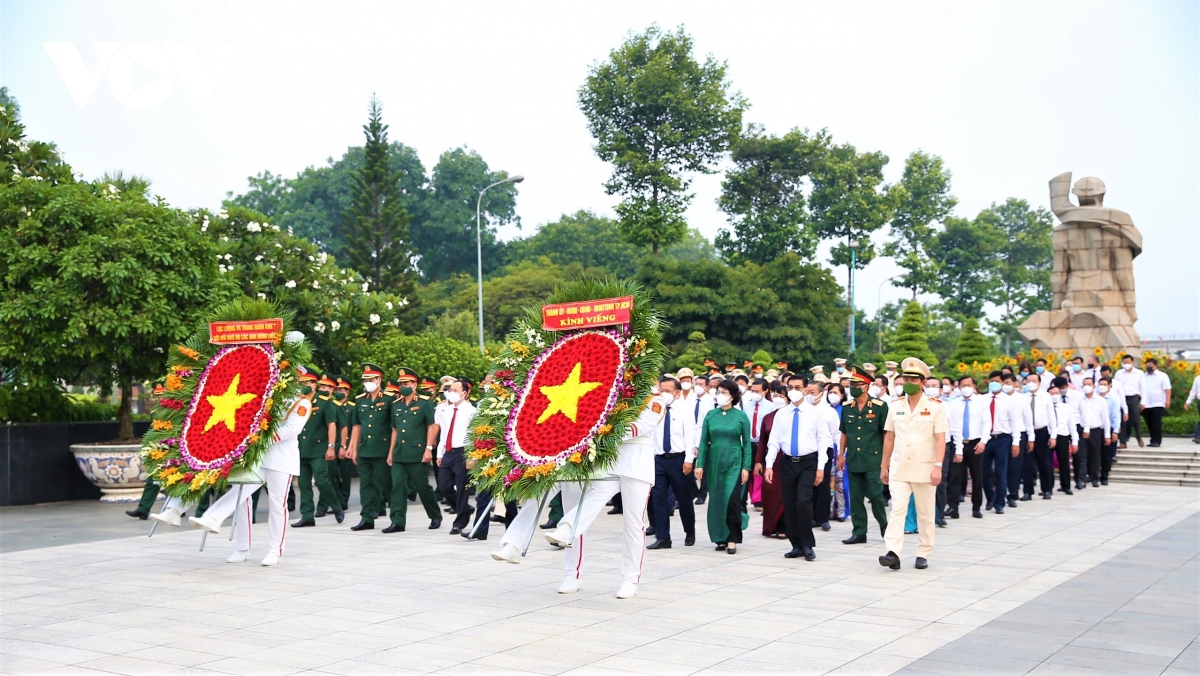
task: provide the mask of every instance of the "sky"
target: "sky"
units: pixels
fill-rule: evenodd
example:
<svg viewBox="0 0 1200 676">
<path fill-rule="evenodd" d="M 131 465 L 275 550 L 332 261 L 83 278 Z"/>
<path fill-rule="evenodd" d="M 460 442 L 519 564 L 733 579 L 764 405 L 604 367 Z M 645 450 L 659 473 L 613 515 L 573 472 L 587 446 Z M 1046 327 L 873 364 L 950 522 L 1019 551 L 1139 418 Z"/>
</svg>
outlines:
<svg viewBox="0 0 1200 676">
<path fill-rule="evenodd" d="M 428 169 L 446 149 L 465 145 L 479 152 L 492 168 L 524 176 L 516 206 L 524 228 L 501 230 L 506 239 L 583 208 L 610 215 L 618 199 L 602 190 L 610 168 L 596 157 L 576 96 L 590 65 L 605 58 L 631 32 L 684 25 L 698 52 L 727 62 L 729 79 L 751 104 L 744 118 L 778 134 L 794 128 L 828 129 L 835 141 L 888 154 L 887 182 L 898 180 L 906 157 L 917 148 L 943 157 L 952 174 L 957 215 L 968 217 L 1011 196 L 1048 208 L 1048 180 L 1063 172 L 1099 177 L 1107 184 L 1106 206 L 1128 212 L 1144 236 L 1144 253 L 1134 261 L 1142 340 L 1200 333 L 1200 19 L 1200 2 L 1023 1 L 983 2 L 603 2 L 226 2 L 0 0 L 0 83 L 19 99 L 29 138 L 56 142 L 69 163 L 90 178 L 117 169 L 151 178 L 153 190 L 178 208 L 217 207 L 227 191 L 242 192 L 248 176 L 266 169 L 289 176 L 361 143 L 369 97 L 378 94 L 392 138 L 415 148 Z M 871 315 L 879 304 L 907 297 L 887 281 L 901 270 L 881 257 L 857 275 L 856 305 Z M 717 206 L 720 173 L 696 177 L 688 222 L 711 239 L 727 223 Z"/>
</svg>

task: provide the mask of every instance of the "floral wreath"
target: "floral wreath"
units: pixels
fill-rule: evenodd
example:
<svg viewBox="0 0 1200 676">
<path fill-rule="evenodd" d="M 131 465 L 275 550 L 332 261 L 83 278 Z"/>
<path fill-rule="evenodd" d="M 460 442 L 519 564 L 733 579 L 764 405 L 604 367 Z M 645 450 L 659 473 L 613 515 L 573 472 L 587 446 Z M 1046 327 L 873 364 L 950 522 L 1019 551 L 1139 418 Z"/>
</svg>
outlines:
<svg viewBox="0 0 1200 676">
<path fill-rule="evenodd" d="M 516 322 L 490 372 L 491 382 L 484 390 L 466 439 L 472 482 L 480 491 L 490 491 L 500 500 L 540 499 L 557 481 L 585 481 L 610 467 L 617 459 L 618 447 L 630 424 L 637 418 L 657 379 L 664 356 L 658 314 L 649 308 L 646 292 L 634 283 L 586 280 L 560 286 L 546 301 L 547 305 L 630 296 L 634 298 L 628 323 L 609 327 L 556 332 L 542 329 L 541 306 L 528 308 L 526 317 Z"/>
<path fill-rule="evenodd" d="M 164 493 L 194 504 L 209 490 L 221 491 L 227 486 L 230 472 L 256 467 L 268 450 L 278 424 L 287 416 L 288 406 L 299 394 L 295 364 L 308 360 L 311 355 L 304 341 L 223 345 L 210 345 L 208 322 L 183 344 L 175 346 L 168 352 L 164 394 L 160 397 L 149 429 L 142 439 L 141 457 L 150 479 L 158 483 Z M 216 311 L 210 321 L 248 321 L 283 316 L 284 334 L 293 317 L 267 301 L 240 299 Z"/>
</svg>

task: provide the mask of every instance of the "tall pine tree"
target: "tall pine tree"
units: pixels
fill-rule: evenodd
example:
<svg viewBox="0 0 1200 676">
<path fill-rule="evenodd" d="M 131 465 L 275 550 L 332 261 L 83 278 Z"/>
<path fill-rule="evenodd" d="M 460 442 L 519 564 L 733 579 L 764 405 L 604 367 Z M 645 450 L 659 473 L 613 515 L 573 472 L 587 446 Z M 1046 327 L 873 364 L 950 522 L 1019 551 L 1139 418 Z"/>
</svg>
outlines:
<svg viewBox="0 0 1200 676">
<path fill-rule="evenodd" d="M 363 127 L 366 139 L 364 164 L 361 170 L 352 172 L 354 196 L 350 207 L 343 216 L 347 258 L 351 267 L 361 273 L 370 284 L 371 290 L 399 294 L 407 300 L 406 311 L 397 313 L 403 327 L 410 329 L 415 321 L 416 293 L 416 276 L 413 270 L 413 254 L 409 226 L 411 219 L 404 206 L 401 188 L 402 173 L 390 170 L 388 159 L 387 125 L 382 123 L 382 105 L 374 94 L 370 100 L 368 124 Z"/>
<path fill-rule="evenodd" d="M 918 301 L 910 301 L 906 306 L 901 316 L 892 344 L 892 352 L 889 359 L 899 362 L 908 357 L 917 357 L 923 361 L 932 368 L 937 366 L 938 360 L 929 347 L 926 329 L 926 318 L 925 313 Z"/>
<path fill-rule="evenodd" d="M 950 359 L 950 363 L 954 364 L 963 363 L 969 365 L 975 362 L 983 363 L 991 360 L 995 353 L 986 336 L 981 332 L 978 320 L 973 317 L 965 321 L 957 344 L 954 352 Z"/>
</svg>

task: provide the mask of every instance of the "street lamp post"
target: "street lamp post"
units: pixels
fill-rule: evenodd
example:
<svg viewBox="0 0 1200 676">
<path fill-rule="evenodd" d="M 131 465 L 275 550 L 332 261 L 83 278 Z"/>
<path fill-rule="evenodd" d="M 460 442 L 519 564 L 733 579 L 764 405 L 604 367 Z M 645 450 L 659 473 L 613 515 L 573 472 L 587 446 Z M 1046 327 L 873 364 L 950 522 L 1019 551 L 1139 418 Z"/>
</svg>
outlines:
<svg viewBox="0 0 1200 676">
<path fill-rule="evenodd" d="M 477 265 L 478 287 L 478 313 L 479 345 L 480 353 L 484 355 L 484 331 L 483 308 L 482 263 L 481 232 L 481 204 L 483 195 L 492 188 L 507 183 L 519 183 L 524 180 L 523 176 L 516 175 L 491 184 L 480 191 L 477 201 Z"/>
<path fill-rule="evenodd" d="M 848 244 L 851 251 L 851 257 L 849 283 L 849 301 L 850 311 L 849 344 L 851 356 L 855 352 L 856 346 L 856 341 L 855 330 L 856 326 L 855 305 L 855 280 L 856 252 L 860 245 L 859 240 L 851 240 Z"/>
<path fill-rule="evenodd" d="M 882 332 L 881 293 L 883 285 L 890 281 L 898 278 L 902 275 L 896 275 L 883 280 L 880 284 L 877 291 L 877 325 L 878 351 L 882 355 Z"/>
</svg>

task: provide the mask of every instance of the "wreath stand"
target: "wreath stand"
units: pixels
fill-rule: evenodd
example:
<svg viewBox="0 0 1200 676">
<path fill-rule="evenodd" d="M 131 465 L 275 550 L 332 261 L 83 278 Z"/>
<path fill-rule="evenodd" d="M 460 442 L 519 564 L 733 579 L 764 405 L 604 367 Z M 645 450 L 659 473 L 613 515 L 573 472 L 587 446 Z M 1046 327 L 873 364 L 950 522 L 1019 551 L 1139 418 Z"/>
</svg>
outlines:
<svg viewBox="0 0 1200 676">
<path fill-rule="evenodd" d="M 610 475 L 600 478 L 583 480 L 556 482 L 557 483 L 573 483 L 581 485 L 581 491 L 579 505 L 582 505 L 584 498 L 591 483 L 598 481 L 619 481 L 619 477 Z M 488 504 L 481 512 L 467 538 L 473 538 L 483 519 L 488 518 L 496 500 L 494 494 Z M 535 524 L 539 522 L 545 509 L 545 505 L 552 491 L 547 491 L 541 498 L 538 504 L 538 512 Z M 531 531 L 520 555 L 525 558 L 537 529 L 536 525 Z M 570 542 L 573 543 L 577 533 L 579 518 L 578 505 L 576 507 L 577 512 L 572 527 Z"/>
<path fill-rule="evenodd" d="M 232 491 L 232 485 L 237 485 L 237 492 L 228 541 L 232 541 L 234 537 L 241 500 L 245 486 L 249 484 L 260 484 L 265 486 L 265 482 L 252 470 L 245 470 L 235 475 L 231 475 L 228 479 Z M 199 547 L 199 551 L 204 552 L 208 531 L 203 529 Z M 147 536 L 152 538 L 159 523 L 154 521 Z M 160 513 L 165 510 L 166 505 L 165 501 Z"/>
</svg>

